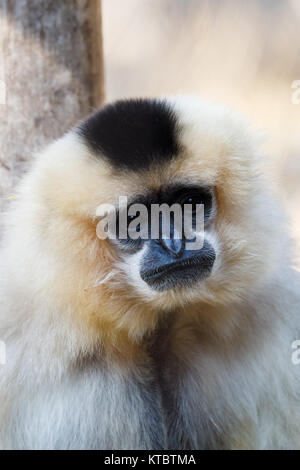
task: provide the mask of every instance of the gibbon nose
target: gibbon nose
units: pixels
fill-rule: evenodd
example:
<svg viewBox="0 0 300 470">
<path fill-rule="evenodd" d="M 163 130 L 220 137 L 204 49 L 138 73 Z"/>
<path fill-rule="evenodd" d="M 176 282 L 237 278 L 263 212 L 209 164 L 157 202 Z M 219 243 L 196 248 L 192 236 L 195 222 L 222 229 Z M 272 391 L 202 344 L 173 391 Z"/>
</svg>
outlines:
<svg viewBox="0 0 300 470">
<path fill-rule="evenodd" d="M 161 238 L 159 241 L 160 245 L 163 247 L 166 252 L 170 254 L 175 258 L 180 258 L 184 252 L 185 244 L 183 239 L 175 238 L 172 237 L 167 239 Z"/>
</svg>

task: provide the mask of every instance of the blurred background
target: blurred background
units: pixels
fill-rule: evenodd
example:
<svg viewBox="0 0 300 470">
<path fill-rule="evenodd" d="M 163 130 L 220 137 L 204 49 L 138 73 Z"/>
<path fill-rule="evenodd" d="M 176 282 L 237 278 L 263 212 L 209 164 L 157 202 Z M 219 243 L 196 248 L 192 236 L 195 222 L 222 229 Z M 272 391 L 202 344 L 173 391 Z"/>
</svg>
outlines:
<svg viewBox="0 0 300 470">
<path fill-rule="evenodd" d="M 266 135 L 262 149 L 268 169 L 279 186 L 282 200 L 288 209 L 293 229 L 300 241 L 300 89 L 293 89 L 292 84 L 300 80 L 300 0 L 101 0 L 0 0 L 0 78 L 6 87 L 6 101 L 0 105 L 0 206 L 13 192 L 18 179 L 26 169 L 33 153 L 61 134 L 104 101 L 125 97 L 183 93 L 198 94 L 207 99 L 226 104 L 246 116 L 253 126 Z"/>
<path fill-rule="evenodd" d="M 110 100 L 122 97 L 182 93 L 196 93 L 207 99 L 223 103 L 244 114 L 254 126 L 265 135 L 262 153 L 267 155 L 270 171 L 279 184 L 282 197 L 290 213 L 293 229 L 300 238 L 300 104 L 292 104 L 292 83 L 300 78 L 300 0 L 253 0 L 249 1 L 231 0 L 102 0 L 106 98 Z"/>
</svg>

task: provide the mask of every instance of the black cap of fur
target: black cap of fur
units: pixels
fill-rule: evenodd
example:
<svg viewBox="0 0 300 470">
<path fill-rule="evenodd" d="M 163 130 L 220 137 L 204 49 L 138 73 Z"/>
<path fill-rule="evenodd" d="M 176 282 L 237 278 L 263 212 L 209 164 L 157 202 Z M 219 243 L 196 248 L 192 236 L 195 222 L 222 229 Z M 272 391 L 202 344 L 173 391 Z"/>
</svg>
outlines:
<svg viewBox="0 0 300 470">
<path fill-rule="evenodd" d="M 100 152 L 105 156 L 114 167 L 123 169 L 136 170 L 145 169 L 154 163 L 161 163 L 169 160 L 178 153 L 177 132 L 177 123 L 175 114 L 166 101 L 150 99 L 122 100 L 105 106 L 80 125 L 79 131 L 89 146 L 96 154 Z"/>
</svg>

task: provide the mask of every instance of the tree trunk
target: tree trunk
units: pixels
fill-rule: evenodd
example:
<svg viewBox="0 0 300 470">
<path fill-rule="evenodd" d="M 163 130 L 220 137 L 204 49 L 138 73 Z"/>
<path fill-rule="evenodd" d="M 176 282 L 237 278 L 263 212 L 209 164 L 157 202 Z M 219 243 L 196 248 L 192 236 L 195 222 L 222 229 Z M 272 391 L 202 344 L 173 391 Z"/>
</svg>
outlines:
<svg viewBox="0 0 300 470">
<path fill-rule="evenodd" d="M 20 175 L 24 172 L 34 152 L 41 148 L 50 141 L 60 136 L 75 123 L 102 103 L 104 96 L 103 61 L 101 23 L 101 0 L 0 0 L 0 179 L 0 210 L 6 204 Z"/>
</svg>

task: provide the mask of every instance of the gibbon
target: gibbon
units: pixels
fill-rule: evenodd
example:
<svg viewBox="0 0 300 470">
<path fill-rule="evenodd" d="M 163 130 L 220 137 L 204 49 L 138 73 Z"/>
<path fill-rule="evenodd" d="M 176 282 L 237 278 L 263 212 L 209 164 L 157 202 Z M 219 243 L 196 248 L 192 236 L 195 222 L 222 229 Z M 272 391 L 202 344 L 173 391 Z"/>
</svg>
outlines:
<svg viewBox="0 0 300 470">
<path fill-rule="evenodd" d="M 0 365 L 0 448 L 5 449 L 291 449 L 300 448 L 300 371 L 292 360 L 292 342 L 300 338 L 300 292 L 299 275 L 293 268 L 293 253 L 281 204 L 262 170 L 258 144 L 243 120 L 228 110 L 197 98 L 179 97 L 122 100 L 105 106 L 36 156 L 31 169 L 22 181 L 5 219 L 6 228 L 2 238 L 0 256 L 0 339 L 6 346 L 6 365 Z M 185 238 L 177 239 L 171 234 L 169 239 L 100 239 L 97 235 L 97 208 L 103 204 L 117 205 L 120 196 L 127 196 L 130 205 L 139 201 L 148 206 L 155 203 L 204 205 L 203 246 L 197 250 L 188 250 Z"/>
</svg>

